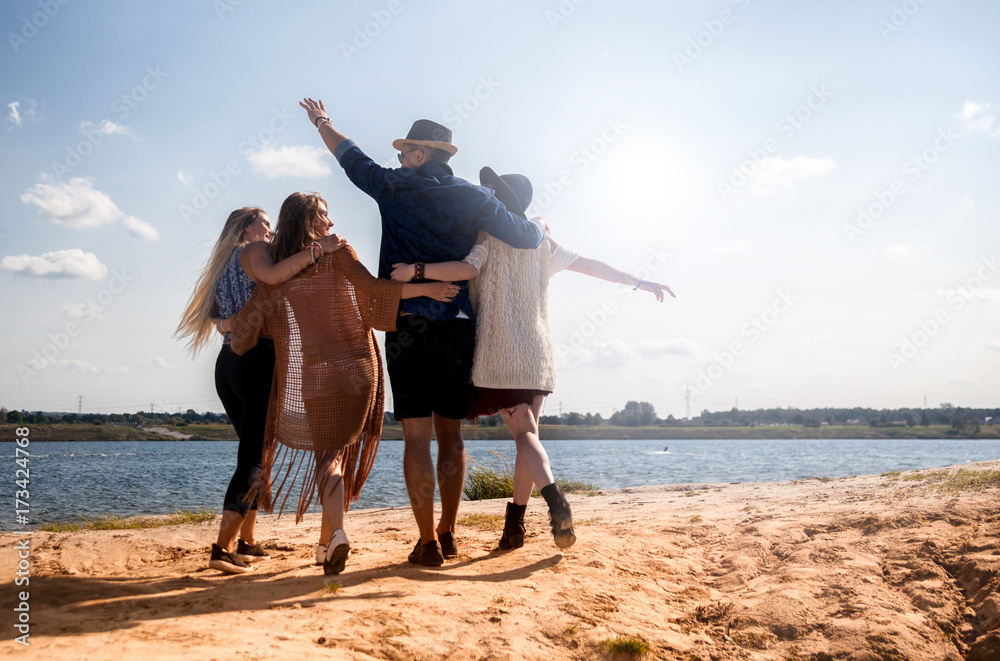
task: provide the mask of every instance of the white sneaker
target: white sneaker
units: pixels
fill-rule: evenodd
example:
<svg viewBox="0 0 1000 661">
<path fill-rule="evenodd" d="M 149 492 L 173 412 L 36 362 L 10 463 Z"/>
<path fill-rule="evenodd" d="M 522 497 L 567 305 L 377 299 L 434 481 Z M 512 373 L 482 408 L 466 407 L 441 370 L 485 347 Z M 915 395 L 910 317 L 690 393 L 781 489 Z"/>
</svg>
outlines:
<svg viewBox="0 0 1000 661">
<path fill-rule="evenodd" d="M 325 559 L 323 565 L 325 575 L 333 575 L 341 573 L 345 567 L 347 558 L 351 555 L 350 546 L 344 529 L 337 529 L 327 544 L 327 550 Z"/>
<path fill-rule="evenodd" d="M 316 565 L 323 565 L 325 561 L 327 552 L 327 544 L 318 544 L 316 551 Z"/>
</svg>

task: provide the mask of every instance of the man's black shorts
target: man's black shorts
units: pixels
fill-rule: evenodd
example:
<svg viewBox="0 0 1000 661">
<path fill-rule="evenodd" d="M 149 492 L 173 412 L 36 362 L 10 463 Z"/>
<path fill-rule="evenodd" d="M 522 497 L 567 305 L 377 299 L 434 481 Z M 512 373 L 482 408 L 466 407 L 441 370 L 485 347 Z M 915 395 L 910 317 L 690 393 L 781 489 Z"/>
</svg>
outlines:
<svg viewBox="0 0 1000 661">
<path fill-rule="evenodd" d="M 402 315 L 397 320 L 397 330 L 385 334 L 385 351 L 393 398 L 394 419 L 430 417 L 432 412 L 449 419 L 462 419 L 466 418 L 475 339 L 474 325 L 470 319 L 435 320 L 416 315 Z"/>
</svg>

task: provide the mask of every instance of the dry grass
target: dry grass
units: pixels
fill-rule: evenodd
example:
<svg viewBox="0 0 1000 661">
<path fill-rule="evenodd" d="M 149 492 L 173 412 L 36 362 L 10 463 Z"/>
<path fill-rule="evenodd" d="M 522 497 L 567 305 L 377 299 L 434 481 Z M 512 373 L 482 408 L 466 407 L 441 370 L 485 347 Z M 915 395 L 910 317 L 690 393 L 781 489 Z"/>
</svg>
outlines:
<svg viewBox="0 0 1000 661">
<path fill-rule="evenodd" d="M 150 528 L 174 525 L 199 523 L 215 520 L 216 514 L 214 509 L 202 508 L 197 511 L 185 510 L 175 510 L 165 516 L 145 516 L 124 518 L 117 515 L 107 515 L 99 517 L 84 517 L 78 521 L 72 522 L 56 522 L 43 525 L 42 530 L 52 532 L 66 532 L 82 530 L 117 530 Z"/>
</svg>

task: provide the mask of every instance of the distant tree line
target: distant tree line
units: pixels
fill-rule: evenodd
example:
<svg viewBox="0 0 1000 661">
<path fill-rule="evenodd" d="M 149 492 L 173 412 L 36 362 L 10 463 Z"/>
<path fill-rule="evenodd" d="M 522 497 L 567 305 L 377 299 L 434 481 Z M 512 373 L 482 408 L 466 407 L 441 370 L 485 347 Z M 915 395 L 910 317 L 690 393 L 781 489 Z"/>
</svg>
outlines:
<svg viewBox="0 0 1000 661">
<path fill-rule="evenodd" d="M 607 420 L 599 414 L 574 412 L 541 416 L 539 422 L 547 425 L 595 426 L 606 424 L 631 427 L 646 426 L 733 426 L 794 425 L 810 427 L 829 425 L 910 426 L 948 425 L 957 430 L 977 430 L 981 424 L 1000 424 L 1000 408 L 980 408 L 958 407 L 946 402 L 933 409 L 908 408 L 896 409 L 846 408 L 824 408 L 808 409 L 784 408 L 745 410 L 733 408 L 728 411 L 712 412 L 705 410 L 691 420 L 676 419 L 672 414 L 661 420 L 650 402 L 628 401 L 622 409 L 614 412 Z M 17 424 L 45 424 L 58 423 L 83 424 L 114 424 L 143 426 L 230 423 L 225 413 L 205 412 L 199 413 L 189 408 L 185 413 L 149 412 L 141 411 L 130 414 L 69 413 L 31 412 L 0 407 L 0 421 Z M 502 416 L 480 417 L 476 424 L 482 426 L 503 426 Z M 385 412 L 385 424 L 395 424 L 391 412 Z"/>
<path fill-rule="evenodd" d="M 0 406 L 0 420 L 15 424 L 46 424 L 59 423 L 100 425 L 105 424 L 144 426 L 169 425 L 174 426 L 183 426 L 191 424 L 230 423 L 225 413 L 206 412 L 199 413 L 190 408 L 184 413 L 157 413 L 141 411 L 129 414 L 71 413 L 31 412 L 24 410 L 9 410 Z"/>
</svg>

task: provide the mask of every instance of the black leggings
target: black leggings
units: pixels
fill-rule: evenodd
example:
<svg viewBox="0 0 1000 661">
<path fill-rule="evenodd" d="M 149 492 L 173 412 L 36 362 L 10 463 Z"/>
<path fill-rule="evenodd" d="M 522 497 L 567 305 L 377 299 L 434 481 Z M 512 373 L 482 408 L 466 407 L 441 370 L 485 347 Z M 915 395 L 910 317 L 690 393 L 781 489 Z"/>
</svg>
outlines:
<svg viewBox="0 0 1000 661">
<path fill-rule="evenodd" d="M 250 488 L 259 476 L 261 469 L 264 436 L 275 358 L 273 341 L 261 340 L 255 347 L 242 356 L 235 354 L 228 344 L 223 345 L 217 360 L 215 374 L 216 389 L 227 414 L 235 428 L 239 439 L 237 466 L 224 497 L 224 510 L 237 512 L 244 516 L 252 509 L 257 509 L 257 504 L 244 501 Z"/>
</svg>

